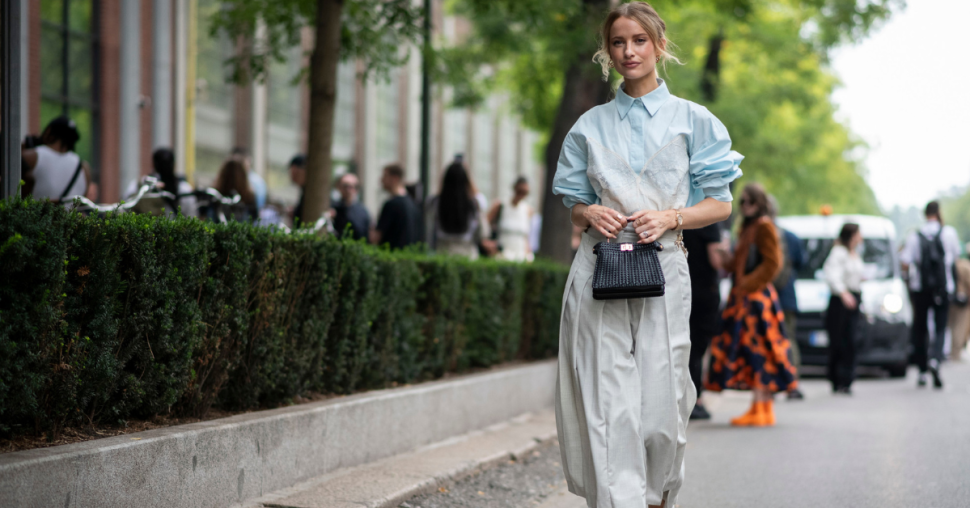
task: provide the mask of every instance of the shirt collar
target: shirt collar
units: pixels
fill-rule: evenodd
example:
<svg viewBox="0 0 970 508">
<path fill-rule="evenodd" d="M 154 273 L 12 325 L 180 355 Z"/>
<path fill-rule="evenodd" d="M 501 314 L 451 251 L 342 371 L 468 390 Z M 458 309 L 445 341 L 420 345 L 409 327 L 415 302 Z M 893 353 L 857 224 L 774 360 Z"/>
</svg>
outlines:
<svg viewBox="0 0 970 508">
<path fill-rule="evenodd" d="M 659 86 L 654 90 L 638 99 L 645 108 L 651 117 L 655 115 L 670 96 L 669 91 L 664 80 L 659 78 L 658 79 Z M 622 83 L 616 93 L 615 103 L 621 119 L 625 119 L 630 110 L 637 101 L 625 93 Z"/>
<path fill-rule="evenodd" d="M 921 229 L 922 232 L 929 234 L 934 234 L 941 229 L 940 223 L 936 219 L 931 219 L 926 221 Z"/>
</svg>

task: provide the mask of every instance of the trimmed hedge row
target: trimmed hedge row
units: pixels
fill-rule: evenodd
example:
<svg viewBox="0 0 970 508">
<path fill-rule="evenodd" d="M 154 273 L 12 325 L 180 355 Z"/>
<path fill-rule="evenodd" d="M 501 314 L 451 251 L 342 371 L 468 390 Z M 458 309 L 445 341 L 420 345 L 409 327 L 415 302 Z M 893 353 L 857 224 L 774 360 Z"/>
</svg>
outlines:
<svg viewBox="0 0 970 508">
<path fill-rule="evenodd" d="M 562 294 L 568 269 L 543 262 L 526 265 L 433 256 L 416 251 L 390 252 L 358 243 L 233 223 L 220 226 L 184 218 L 171 220 L 136 214 L 84 217 L 49 203 L 26 200 L 0 202 L 0 434 L 58 430 L 69 425 L 124 422 L 127 418 L 169 414 L 203 416 L 212 406 L 233 410 L 276 406 L 311 392 L 344 393 L 418 381 L 519 358 L 541 358 L 556 355 Z"/>
</svg>

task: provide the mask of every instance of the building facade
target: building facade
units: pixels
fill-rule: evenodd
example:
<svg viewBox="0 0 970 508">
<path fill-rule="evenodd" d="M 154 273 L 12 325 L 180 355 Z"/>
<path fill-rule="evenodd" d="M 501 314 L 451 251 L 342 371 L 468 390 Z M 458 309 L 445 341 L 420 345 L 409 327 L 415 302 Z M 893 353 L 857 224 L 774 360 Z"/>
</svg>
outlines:
<svg viewBox="0 0 970 508">
<path fill-rule="evenodd" d="M 309 97 L 305 83 L 295 83 L 312 45 L 312 30 L 305 29 L 300 47 L 292 48 L 285 62 L 272 64 L 265 81 L 242 86 L 228 83 L 226 63 L 238 47 L 226 37 L 210 36 L 210 22 L 221 7 L 219 0 L 11 0 L 22 2 L 23 132 L 37 134 L 50 119 L 65 113 L 75 120 L 82 135 L 77 151 L 92 164 L 101 202 L 118 202 L 131 182 L 151 171 L 151 152 L 158 147 L 173 147 L 177 153 L 178 168 L 197 186 L 208 185 L 231 150 L 237 147 L 249 152 L 254 170 L 262 175 L 270 188 L 270 201 L 286 206 L 297 200 L 298 190 L 289 181 L 286 164 L 294 154 L 305 152 Z M 413 51 L 407 65 L 393 70 L 387 79 L 360 80 L 361 62 L 342 62 L 339 67 L 333 155 L 336 174 L 352 171 L 361 177 L 363 203 L 375 214 L 385 197 L 379 183 L 382 166 L 396 161 L 404 165 L 412 182 L 418 180 L 420 149 L 421 64 L 419 51 Z M 442 170 L 457 154 L 462 154 L 480 191 L 491 200 L 508 198 L 513 180 L 521 175 L 533 182 L 532 203 L 538 210 L 544 172 L 535 151 L 539 135 L 522 127 L 504 96 L 497 94 L 475 111 L 449 107 L 449 90 L 436 86 L 432 108 L 431 193 L 436 193 Z M 435 0 L 433 23 L 436 40 L 455 41 L 468 29 L 467 23 L 443 13 L 443 0 Z"/>
</svg>

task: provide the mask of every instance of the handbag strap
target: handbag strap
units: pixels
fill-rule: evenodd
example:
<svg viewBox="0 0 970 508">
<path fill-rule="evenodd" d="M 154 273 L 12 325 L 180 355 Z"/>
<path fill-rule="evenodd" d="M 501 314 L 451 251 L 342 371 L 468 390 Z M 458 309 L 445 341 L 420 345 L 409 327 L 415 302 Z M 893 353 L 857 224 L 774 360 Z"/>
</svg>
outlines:
<svg viewBox="0 0 970 508">
<path fill-rule="evenodd" d="M 82 165 L 83 161 L 79 157 L 79 161 L 75 171 L 71 179 L 63 191 L 58 200 L 58 201 L 62 201 L 68 194 L 82 171 Z"/>
</svg>

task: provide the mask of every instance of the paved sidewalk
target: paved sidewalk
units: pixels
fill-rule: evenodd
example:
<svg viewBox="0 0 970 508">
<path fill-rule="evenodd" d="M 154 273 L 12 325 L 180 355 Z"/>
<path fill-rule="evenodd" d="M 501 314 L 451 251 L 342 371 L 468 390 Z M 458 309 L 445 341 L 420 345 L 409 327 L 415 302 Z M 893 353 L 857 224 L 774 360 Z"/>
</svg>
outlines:
<svg viewBox="0 0 970 508">
<path fill-rule="evenodd" d="M 547 409 L 475 432 L 403 454 L 353 468 L 342 469 L 325 476 L 255 500 L 250 506 L 289 508 L 384 508 L 395 507 L 414 496 L 448 488 L 456 481 L 483 469 L 513 460 L 522 460 L 542 445 L 555 441 L 556 432 L 554 411 Z"/>
<path fill-rule="evenodd" d="M 546 496 L 544 500 L 536 508 L 586 508 L 586 504 L 585 500 L 569 492 L 564 479 L 554 492 Z"/>
<path fill-rule="evenodd" d="M 889 507 L 967 508 L 970 498 L 970 363 L 949 363 L 944 366 L 945 389 L 917 388 L 914 370 L 906 379 L 864 378 L 855 383 L 851 397 L 833 395 L 824 379 L 806 379 L 803 384 L 807 400 L 776 403 L 778 423 L 774 428 L 731 428 L 728 419 L 747 410 L 751 394 L 736 392 L 704 395 L 715 418 L 707 422 L 691 422 L 688 433 L 687 476 L 679 501 L 679 508 L 812 508 L 823 506 L 884 508 Z M 586 508 L 585 500 L 569 493 L 561 480 L 556 488 L 518 506 L 544 508 Z M 477 508 L 484 504 L 471 501 L 462 505 Z M 559 460 L 555 449 L 549 453 Z"/>
<path fill-rule="evenodd" d="M 748 408 L 750 393 L 705 394 L 713 420 L 690 423 L 686 481 L 680 497 L 680 508 L 718 507 L 813 508 L 820 506 L 966 508 L 970 501 L 970 364 L 947 364 L 944 369 L 945 390 L 917 389 L 913 370 L 907 379 L 864 378 L 855 383 L 853 397 L 833 395 L 824 379 L 807 379 L 802 383 L 807 400 L 776 403 L 778 425 L 771 428 L 734 428 L 727 421 Z M 362 467 L 346 470 L 264 501 L 269 506 L 309 508 L 318 507 L 492 508 L 496 507 L 585 508 L 585 500 L 568 493 L 561 475 L 553 412 L 546 411 L 444 443 Z"/>
</svg>

